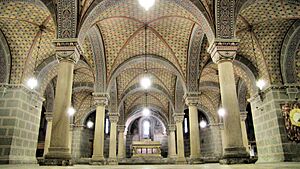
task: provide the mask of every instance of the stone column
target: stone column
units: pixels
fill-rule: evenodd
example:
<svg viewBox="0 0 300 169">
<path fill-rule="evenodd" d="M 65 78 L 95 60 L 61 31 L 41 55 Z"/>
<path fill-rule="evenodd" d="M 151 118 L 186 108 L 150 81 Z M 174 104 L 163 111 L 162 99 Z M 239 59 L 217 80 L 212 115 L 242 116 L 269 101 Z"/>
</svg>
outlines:
<svg viewBox="0 0 300 169">
<path fill-rule="evenodd" d="M 248 139 L 246 125 L 245 121 L 247 117 L 247 113 L 249 112 L 245 111 L 243 113 L 242 111 L 240 116 L 241 122 L 241 128 L 242 132 L 243 144 L 246 149 L 247 152 L 249 153 Z"/>
<path fill-rule="evenodd" d="M 176 163 L 179 164 L 185 164 L 186 162 L 186 160 L 184 154 L 184 145 L 183 132 L 183 128 L 182 124 L 184 116 L 184 113 L 178 113 L 174 114 L 174 120 L 176 124 L 177 138 L 177 156 Z"/>
<path fill-rule="evenodd" d="M 185 99 L 189 109 L 189 120 L 190 138 L 190 163 L 203 163 L 203 160 L 201 160 L 200 155 L 200 139 L 199 130 L 198 115 L 198 111 L 197 107 L 199 99 L 200 93 L 188 93 Z"/>
<path fill-rule="evenodd" d="M 172 160 L 175 159 L 176 159 L 177 155 L 176 154 L 176 147 L 175 132 L 176 126 L 174 124 L 170 124 L 172 125 L 169 125 L 169 145 L 168 143 L 169 147 L 168 158 Z"/>
<path fill-rule="evenodd" d="M 125 149 L 124 136 L 125 126 L 123 125 L 118 125 L 118 133 L 119 131 L 118 136 L 118 159 L 122 159 L 125 158 L 125 151 L 124 153 Z"/>
<path fill-rule="evenodd" d="M 105 111 L 105 107 L 107 104 L 108 99 L 107 94 L 103 93 L 94 93 L 94 99 L 97 107 L 96 108 L 96 116 L 95 127 L 94 136 L 93 149 L 93 153 L 91 161 L 91 164 L 103 164 L 105 163 L 104 152 L 104 137 Z"/>
<path fill-rule="evenodd" d="M 224 136 L 223 159 L 219 161 L 222 163 L 230 164 L 237 163 L 244 163 L 248 162 L 249 158 L 249 154 L 247 153 L 242 140 L 242 135 L 240 119 L 240 114 L 238 101 L 237 97 L 233 66 L 233 61 L 235 57 L 238 46 L 238 41 L 230 39 L 217 39 L 209 48 L 208 50 L 214 62 L 218 64 L 218 68 L 220 89 L 222 104 L 223 108 L 227 111 L 223 118 L 224 122 Z"/>
<path fill-rule="evenodd" d="M 73 129 L 74 125 L 72 124 L 70 124 L 69 137 L 69 150 L 71 155 L 72 151 L 72 147 L 73 135 Z"/>
<path fill-rule="evenodd" d="M 119 115 L 115 113 L 111 113 L 109 114 L 110 126 L 110 136 L 109 153 L 109 159 L 108 161 L 110 165 L 116 165 L 118 164 L 116 156 L 116 149 L 117 133 L 117 123 L 119 119 Z"/>
<path fill-rule="evenodd" d="M 51 132 L 52 128 L 52 121 L 53 117 L 52 116 L 52 112 L 46 112 L 45 115 L 46 115 L 47 125 L 45 140 L 44 147 L 44 155 L 42 156 L 46 157 L 44 156 L 48 153 L 48 149 L 50 145 Z"/>
<path fill-rule="evenodd" d="M 77 42 L 72 39 L 64 40 L 65 41 L 57 40 L 55 41 L 56 47 L 56 56 L 59 62 L 58 69 L 58 74 L 56 88 L 56 95 L 54 100 L 53 115 L 53 119 L 51 137 L 49 152 L 45 156 L 45 165 L 71 165 L 71 155 L 69 149 L 69 134 L 70 123 L 69 116 L 67 112 L 71 104 L 73 78 L 74 64 L 79 60 L 80 56 L 80 50 Z"/>
</svg>

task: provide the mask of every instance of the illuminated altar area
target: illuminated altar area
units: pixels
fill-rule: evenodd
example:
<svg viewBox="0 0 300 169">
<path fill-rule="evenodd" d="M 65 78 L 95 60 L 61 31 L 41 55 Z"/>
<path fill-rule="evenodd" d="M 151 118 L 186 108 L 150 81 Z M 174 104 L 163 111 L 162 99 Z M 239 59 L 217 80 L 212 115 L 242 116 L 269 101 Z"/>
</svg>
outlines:
<svg viewBox="0 0 300 169">
<path fill-rule="evenodd" d="M 132 144 L 133 155 L 132 158 L 139 157 L 161 157 L 161 143 L 158 141 L 151 141 L 151 139 L 144 139 L 140 141 L 134 141 Z"/>
</svg>

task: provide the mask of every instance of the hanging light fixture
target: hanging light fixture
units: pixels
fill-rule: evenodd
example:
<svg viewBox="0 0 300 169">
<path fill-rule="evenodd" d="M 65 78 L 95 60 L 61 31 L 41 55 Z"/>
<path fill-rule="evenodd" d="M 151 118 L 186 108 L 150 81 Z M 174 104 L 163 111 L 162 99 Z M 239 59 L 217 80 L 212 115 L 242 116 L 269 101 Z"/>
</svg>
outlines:
<svg viewBox="0 0 300 169">
<path fill-rule="evenodd" d="M 151 113 L 149 107 L 148 109 L 147 100 L 147 95 L 148 95 L 146 91 L 145 94 L 145 106 L 142 111 L 143 116 L 149 116 L 150 114 Z"/>
<path fill-rule="evenodd" d="M 251 26 L 249 30 L 250 30 L 252 43 L 252 47 L 253 53 L 255 59 L 256 65 L 257 70 L 258 68 L 258 60 L 257 58 L 255 49 L 254 44 L 253 36 L 254 32 L 253 30 L 253 26 Z M 256 82 L 256 86 L 260 89 L 258 90 L 261 90 L 265 87 L 266 83 L 264 79 L 262 79 L 258 78 Z"/>
<path fill-rule="evenodd" d="M 87 123 L 87 127 L 90 128 L 91 128 L 95 125 L 94 124 L 93 122 L 89 120 Z"/>
<path fill-rule="evenodd" d="M 220 108 L 218 111 L 218 115 L 221 117 L 224 117 L 226 112 L 224 108 Z"/>
<path fill-rule="evenodd" d="M 43 32 L 43 31 L 45 28 L 42 24 L 40 27 L 39 25 L 40 32 L 41 32 L 37 48 L 37 54 L 34 64 L 33 76 L 28 79 L 27 83 L 26 83 L 28 87 L 32 90 L 36 88 L 38 85 L 38 81 L 36 77 L 36 73 L 35 71 L 38 58 L 39 57 L 40 45 Z"/>
<path fill-rule="evenodd" d="M 69 107 L 67 112 L 69 116 L 73 116 L 74 115 L 76 111 L 73 107 Z"/>
<path fill-rule="evenodd" d="M 200 122 L 200 126 L 201 128 L 205 128 L 207 126 L 207 122 L 205 120 L 201 120 Z"/>
<path fill-rule="evenodd" d="M 139 4 L 147 11 L 155 4 L 155 0 L 138 0 Z"/>
<path fill-rule="evenodd" d="M 140 81 L 140 85 L 141 85 L 143 89 L 147 89 L 151 87 L 152 83 L 148 73 L 147 64 L 147 29 L 148 25 L 146 23 L 145 25 L 145 37 L 144 50 L 145 48 L 144 55 L 145 56 L 144 63 L 144 74 Z"/>
</svg>

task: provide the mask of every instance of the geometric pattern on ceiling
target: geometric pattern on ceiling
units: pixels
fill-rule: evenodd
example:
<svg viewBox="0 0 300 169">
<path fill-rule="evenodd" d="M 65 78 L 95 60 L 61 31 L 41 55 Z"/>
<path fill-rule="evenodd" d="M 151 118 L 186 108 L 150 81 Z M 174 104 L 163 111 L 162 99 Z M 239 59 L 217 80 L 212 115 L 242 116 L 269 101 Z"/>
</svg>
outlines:
<svg viewBox="0 0 300 169">
<path fill-rule="evenodd" d="M 103 36 L 105 49 L 107 68 L 107 76 L 109 77 L 112 70 L 125 60 L 134 56 L 144 54 L 144 45 L 145 33 L 144 24 L 148 23 L 147 34 L 147 42 L 148 46 L 147 53 L 161 56 L 172 62 L 181 72 L 181 74 L 185 75 L 187 51 L 189 38 L 195 19 L 189 12 L 173 2 L 163 1 L 157 2 L 149 11 L 145 11 L 138 3 L 136 0 L 130 0 L 126 1 L 123 1 L 103 11 L 98 18 L 97 24 Z"/>
<path fill-rule="evenodd" d="M 133 107 L 138 106 L 145 106 L 146 102 L 146 94 L 142 92 L 138 92 L 128 96 L 128 97 L 124 103 L 125 114 L 126 113 L 132 113 L 130 112 L 129 112 Z M 161 94 L 156 92 L 148 92 L 147 97 L 147 105 L 153 105 L 158 107 L 162 109 L 165 113 L 168 113 L 168 110 L 169 100 Z"/>
<path fill-rule="evenodd" d="M 95 70 L 95 64 L 94 60 L 93 55 L 92 45 L 88 37 L 86 37 L 82 46 L 83 55 L 85 60 L 92 69 L 93 70 Z"/>
<path fill-rule="evenodd" d="M 42 35 L 40 48 L 38 60 L 36 64 L 38 65 L 40 63 L 46 58 L 50 57 L 54 54 L 54 50 L 51 44 L 52 38 L 53 40 L 55 36 L 55 32 L 54 23 L 51 17 L 49 12 L 42 8 L 33 4 L 24 2 L 11 2 L 5 1 L 0 3 L 0 26 L 8 42 L 10 49 L 12 58 L 12 62 L 11 83 L 22 83 L 21 79 L 25 80 L 30 74 L 33 70 L 35 63 L 37 52 L 37 45 L 40 38 L 39 29 L 39 25 L 43 24 L 46 28 L 44 33 Z"/>
<path fill-rule="evenodd" d="M 93 92 L 85 90 L 82 90 L 72 94 L 72 106 L 76 109 L 76 113 L 74 117 L 74 123 L 76 124 L 80 124 L 81 119 L 86 116 L 87 113 L 89 113 L 94 104 L 94 100 L 92 95 L 91 93 Z"/>
<path fill-rule="evenodd" d="M 174 75 L 170 72 L 168 70 L 164 65 L 157 63 L 152 62 L 148 62 L 147 64 L 148 72 L 151 76 L 153 84 L 157 84 L 164 88 L 168 93 L 171 97 L 174 96 L 175 92 L 175 87 L 174 87 L 176 80 L 176 76 Z M 135 84 L 138 84 L 140 79 L 142 78 L 144 70 L 144 63 L 142 62 L 140 63 L 133 64 L 125 68 L 122 72 L 117 78 L 118 94 L 118 98 L 121 99 L 121 97 L 124 91 L 130 87 Z"/>
<path fill-rule="evenodd" d="M 260 72 L 260 76 L 267 80 L 271 79 L 271 83 L 276 84 L 281 83 L 280 68 L 279 63 L 281 46 L 285 35 L 287 31 L 294 21 L 294 19 L 300 19 L 300 6 L 283 1 L 276 0 L 274 1 L 259 1 L 249 6 L 241 11 L 238 18 L 237 23 L 237 36 L 241 41 L 238 53 L 242 55 L 248 59 L 255 64 L 258 68 Z M 248 25 L 252 25 L 254 33 L 253 35 L 256 60 L 255 58 L 252 45 L 251 33 L 249 31 Z"/>
</svg>

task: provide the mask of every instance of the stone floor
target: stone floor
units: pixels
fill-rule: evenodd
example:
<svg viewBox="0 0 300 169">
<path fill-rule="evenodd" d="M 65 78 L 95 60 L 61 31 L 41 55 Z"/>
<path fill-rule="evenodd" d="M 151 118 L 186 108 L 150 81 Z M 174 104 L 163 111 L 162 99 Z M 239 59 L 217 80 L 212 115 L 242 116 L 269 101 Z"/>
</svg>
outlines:
<svg viewBox="0 0 300 169">
<path fill-rule="evenodd" d="M 91 169 L 133 169 L 131 168 L 138 169 L 300 169 L 300 163 L 271 163 L 269 164 L 259 164 L 237 165 L 225 165 L 213 164 L 191 165 L 132 165 L 106 166 L 99 166 L 81 165 L 77 165 L 70 167 L 61 167 L 45 166 L 41 167 L 37 165 L 0 165 L 0 168 L 11 169 Z"/>
</svg>

